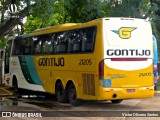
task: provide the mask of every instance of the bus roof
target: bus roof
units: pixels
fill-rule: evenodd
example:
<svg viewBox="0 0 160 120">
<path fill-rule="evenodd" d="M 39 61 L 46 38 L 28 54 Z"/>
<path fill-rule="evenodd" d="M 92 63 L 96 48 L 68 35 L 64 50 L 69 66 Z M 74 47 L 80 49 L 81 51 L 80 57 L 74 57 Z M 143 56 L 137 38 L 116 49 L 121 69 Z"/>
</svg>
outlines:
<svg viewBox="0 0 160 120">
<path fill-rule="evenodd" d="M 23 38 L 31 36 L 35 36 L 39 35 L 46 34 L 50 33 L 55 32 L 66 30 L 68 30 L 68 28 L 74 29 L 75 28 L 79 27 L 84 24 L 84 25 L 89 23 L 93 24 L 103 20 L 143 20 L 143 19 L 133 18 L 116 17 L 115 17 L 108 17 L 103 18 L 99 18 L 89 21 L 85 23 L 67 23 L 58 25 L 52 26 L 45 28 L 41 28 L 34 31 L 28 34 L 24 34 L 16 37 L 16 39 Z M 146 20 L 144 19 L 145 21 L 148 21 Z"/>
<path fill-rule="evenodd" d="M 57 31 L 57 29 L 61 30 L 64 29 L 64 30 L 69 27 L 73 27 L 79 25 L 81 25 L 81 23 L 66 23 L 64 24 L 52 26 L 45 28 L 38 29 L 34 31 L 31 33 L 30 32 L 30 36 L 40 35 L 42 31 L 44 33 L 42 34 L 49 33 L 52 31 L 56 31 L 55 30 Z"/>
</svg>

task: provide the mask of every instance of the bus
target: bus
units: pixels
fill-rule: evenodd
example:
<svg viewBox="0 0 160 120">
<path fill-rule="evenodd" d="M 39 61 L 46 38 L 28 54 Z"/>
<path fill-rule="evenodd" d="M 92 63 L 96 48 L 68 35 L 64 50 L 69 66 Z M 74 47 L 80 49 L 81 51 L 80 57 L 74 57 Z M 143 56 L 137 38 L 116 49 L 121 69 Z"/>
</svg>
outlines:
<svg viewBox="0 0 160 120">
<path fill-rule="evenodd" d="M 154 89 L 157 90 L 157 84 L 159 76 L 158 75 L 158 51 L 157 40 L 155 36 L 153 34 L 153 43 L 154 57 L 153 61 L 154 67 Z"/>
<path fill-rule="evenodd" d="M 79 104 L 81 100 L 111 100 L 112 103 L 120 103 L 123 99 L 142 98 L 148 98 L 153 97 L 154 93 L 153 70 L 153 42 L 151 25 L 149 21 L 143 19 L 131 18 L 100 18 L 84 23 L 70 23 L 39 29 L 31 33 L 18 36 L 8 42 L 8 46 L 6 47 L 5 68 L 5 77 L 4 84 L 15 87 L 15 91 L 21 88 L 22 89 L 44 92 L 56 95 L 58 102 L 68 102 L 73 105 Z"/>
</svg>

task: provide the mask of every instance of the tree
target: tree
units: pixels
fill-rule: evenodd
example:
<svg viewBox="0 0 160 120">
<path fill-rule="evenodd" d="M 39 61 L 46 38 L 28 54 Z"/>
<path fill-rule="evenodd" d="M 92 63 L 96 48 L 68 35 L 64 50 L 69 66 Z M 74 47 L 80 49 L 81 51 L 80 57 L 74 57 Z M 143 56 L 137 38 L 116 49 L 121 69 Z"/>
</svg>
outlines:
<svg viewBox="0 0 160 120">
<path fill-rule="evenodd" d="M 87 22 L 87 21 L 102 17 L 103 16 L 101 12 L 102 6 L 102 1 L 100 0 L 65 0 L 64 2 L 63 0 L 64 10 L 63 12 L 65 13 L 64 16 L 64 21 L 75 22 Z"/>
<path fill-rule="evenodd" d="M 151 0 L 113 0 L 108 3 L 111 8 L 109 10 L 109 16 L 124 17 L 142 18 L 144 19 L 148 18 L 152 19 L 156 19 L 156 17 L 155 12 L 158 8 L 156 4 L 153 4 L 149 1 Z M 109 0 L 105 0 L 107 1 Z"/>
<path fill-rule="evenodd" d="M 17 8 L 19 12 L 17 12 L 14 16 L 9 13 L 8 9 L 11 4 L 11 1 L 7 0 L 1 0 L 0 3 L 1 16 L 0 17 L 0 36 L 3 37 L 9 33 L 17 24 L 21 24 L 23 18 L 30 15 L 42 17 L 43 19 L 47 19 L 49 17 L 50 13 L 54 13 L 52 12 L 54 11 L 52 6 L 55 4 L 55 0 L 15 0 L 15 4 L 17 5 Z"/>
<path fill-rule="evenodd" d="M 104 7 L 103 2 L 100 0 L 57 0 L 54 5 L 53 7 L 54 11 L 54 13 L 50 14 L 50 18 L 47 17 L 47 19 L 41 19 L 44 17 L 40 16 L 29 16 L 27 21 L 25 24 L 25 33 L 28 33 L 36 29 L 44 27 L 51 26 L 59 24 L 68 23 L 80 23 L 85 22 L 98 18 L 108 15 L 106 14 L 108 13 L 103 11 L 105 10 Z"/>
</svg>

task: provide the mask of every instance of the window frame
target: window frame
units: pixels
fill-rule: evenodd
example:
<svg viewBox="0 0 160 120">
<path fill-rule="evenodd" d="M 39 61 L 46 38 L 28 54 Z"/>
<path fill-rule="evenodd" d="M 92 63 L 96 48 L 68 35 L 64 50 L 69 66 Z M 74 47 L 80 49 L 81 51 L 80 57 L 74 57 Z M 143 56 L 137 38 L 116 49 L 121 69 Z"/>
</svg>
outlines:
<svg viewBox="0 0 160 120">
<path fill-rule="evenodd" d="M 63 31 L 52 32 L 47 34 L 43 34 L 35 36 L 31 36 L 25 37 L 16 38 L 13 40 L 12 55 L 13 56 L 24 56 L 22 55 L 27 56 L 31 55 L 33 56 L 48 55 L 58 55 L 56 54 L 61 55 L 67 54 L 65 55 L 72 54 L 89 54 L 94 52 L 95 50 L 95 44 L 97 36 L 97 27 L 95 24 L 94 26 L 90 26 L 79 28 L 72 29 Z M 55 53 L 54 48 L 54 41 L 56 40 L 53 40 L 53 52 L 47 54 L 43 53 L 35 54 L 34 50 L 35 52 L 35 50 L 33 46 L 34 46 L 33 43 L 34 43 L 32 38 L 34 37 L 47 36 L 51 35 L 53 37 L 54 34 L 55 36 L 60 33 L 67 32 L 67 36 L 69 32 L 76 31 L 80 31 L 80 35 L 81 35 L 83 30 L 88 29 L 88 28 L 92 28 L 93 29 L 94 27 L 93 34 L 93 39 L 92 37 L 93 42 L 92 45 L 93 43 L 92 51 L 84 51 L 83 53 L 82 49 L 82 42 L 81 45 L 80 44 L 81 48 L 80 49 L 82 50 L 79 52 L 68 52 L 68 42 L 67 45 L 67 52 L 65 52 Z M 22 39 L 32 39 L 31 52 L 30 54 L 24 55 L 26 54 L 21 54 L 19 55 L 13 54 L 14 50 L 15 40 L 19 40 L 22 41 Z M 79 37 L 82 39 L 82 36 Z M 79 41 L 81 42 L 83 41 Z M 43 46 L 42 44 L 41 46 Z"/>
</svg>

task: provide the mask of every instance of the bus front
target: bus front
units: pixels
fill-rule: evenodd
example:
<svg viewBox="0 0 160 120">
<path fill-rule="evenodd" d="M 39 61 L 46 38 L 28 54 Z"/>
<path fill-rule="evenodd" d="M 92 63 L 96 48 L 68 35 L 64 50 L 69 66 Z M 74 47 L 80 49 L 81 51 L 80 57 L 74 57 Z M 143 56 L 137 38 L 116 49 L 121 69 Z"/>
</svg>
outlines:
<svg viewBox="0 0 160 120">
<path fill-rule="evenodd" d="M 153 96 L 154 94 L 153 70 L 153 45 L 152 32 L 150 24 L 148 21 L 142 19 L 124 18 L 111 18 L 109 19 L 103 19 L 103 41 L 104 53 L 104 57 L 99 63 L 99 82 L 101 87 L 99 88 L 104 92 L 100 92 L 101 99 L 108 99 L 112 100 L 112 102 L 117 100 L 135 98 L 148 98 Z"/>
</svg>

